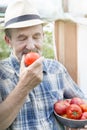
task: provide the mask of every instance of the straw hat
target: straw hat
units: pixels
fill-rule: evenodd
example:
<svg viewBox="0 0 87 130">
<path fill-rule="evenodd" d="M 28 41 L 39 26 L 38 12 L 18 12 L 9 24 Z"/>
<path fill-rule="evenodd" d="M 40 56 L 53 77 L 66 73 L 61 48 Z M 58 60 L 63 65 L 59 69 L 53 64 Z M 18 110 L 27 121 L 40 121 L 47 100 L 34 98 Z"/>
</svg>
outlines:
<svg viewBox="0 0 87 130">
<path fill-rule="evenodd" d="M 5 14 L 5 23 L 4 27 L 5 29 L 10 28 L 16 28 L 27 27 L 36 25 L 40 24 L 44 24 L 44 23 L 41 19 L 36 9 L 34 8 L 29 0 L 15 0 L 15 1 L 10 3 L 7 8 Z"/>
</svg>

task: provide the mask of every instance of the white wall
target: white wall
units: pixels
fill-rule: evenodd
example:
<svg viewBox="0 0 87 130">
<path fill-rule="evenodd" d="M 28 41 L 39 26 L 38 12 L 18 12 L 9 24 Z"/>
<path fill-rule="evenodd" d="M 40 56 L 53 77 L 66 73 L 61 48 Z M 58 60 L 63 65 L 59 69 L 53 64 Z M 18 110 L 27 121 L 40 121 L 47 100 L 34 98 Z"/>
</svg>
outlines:
<svg viewBox="0 0 87 130">
<path fill-rule="evenodd" d="M 69 10 L 70 13 L 76 16 L 83 16 L 83 15 L 87 14 L 87 0 L 68 0 Z"/>
<path fill-rule="evenodd" d="M 78 25 L 78 27 L 77 31 L 78 29 L 77 34 L 77 42 L 78 46 L 77 44 L 78 54 L 78 59 L 77 57 L 78 61 L 78 76 L 79 84 L 81 88 L 86 96 L 87 98 L 87 26 L 85 25 Z"/>
</svg>

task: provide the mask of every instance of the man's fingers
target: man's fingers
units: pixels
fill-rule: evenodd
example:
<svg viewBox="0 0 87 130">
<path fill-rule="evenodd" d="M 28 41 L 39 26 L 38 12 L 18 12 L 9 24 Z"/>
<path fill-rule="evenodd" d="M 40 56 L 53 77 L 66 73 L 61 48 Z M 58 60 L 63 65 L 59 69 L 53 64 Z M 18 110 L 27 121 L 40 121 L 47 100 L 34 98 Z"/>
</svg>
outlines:
<svg viewBox="0 0 87 130">
<path fill-rule="evenodd" d="M 24 56 L 23 54 L 21 62 L 21 66 L 25 66 L 24 63 L 25 54 Z"/>
<path fill-rule="evenodd" d="M 24 61 L 25 55 L 23 55 L 21 62 L 20 75 L 24 69 L 25 67 L 27 71 L 33 70 L 33 69 L 37 70 L 38 67 L 40 72 L 41 69 L 42 71 L 42 63 L 44 59 L 44 57 L 41 57 L 35 61 L 30 65 L 26 67 L 24 63 Z"/>
<path fill-rule="evenodd" d="M 24 69 L 22 68 L 26 68 L 25 67 L 24 61 L 25 55 L 22 56 L 21 65 L 20 64 L 21 68 L 20 66 L 20 72 Z"/>
</svg>

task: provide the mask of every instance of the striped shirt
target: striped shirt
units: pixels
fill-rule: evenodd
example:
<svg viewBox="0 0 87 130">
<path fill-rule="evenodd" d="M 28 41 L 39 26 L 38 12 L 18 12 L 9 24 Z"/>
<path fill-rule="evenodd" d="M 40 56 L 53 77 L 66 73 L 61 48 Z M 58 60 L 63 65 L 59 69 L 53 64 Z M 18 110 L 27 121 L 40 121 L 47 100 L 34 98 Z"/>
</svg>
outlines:
<svg viewBox="0 0 87 130">
<path fill-rule="evenodd" d="M 56 119 L 54 113 L 53 107 L 55 102 L 58 100 L 66 98 L 71 98 L 75 96 L 77 96 L 83 98 L 84 98 L 82 91 L 79 88 L 71 78 L 68 73 L 64 66 L 58 62 L 59 61 L 49 59 L 45 59 L 43 63 L 43 81 L 38 85 L 28 94 L 25 102 L 19 112 L 16 118 L 9 128 L 6 130 L 64 130 L 64 126 L 59 123 Z M 14 88 L 17 84 L 19 80 L 19 75 L 20 65 L 13 55 L 11 54 L 12 55 L 8 58 L 0 62 L 0 102 L 3 102 L 5 99 Z"/>
</svg>

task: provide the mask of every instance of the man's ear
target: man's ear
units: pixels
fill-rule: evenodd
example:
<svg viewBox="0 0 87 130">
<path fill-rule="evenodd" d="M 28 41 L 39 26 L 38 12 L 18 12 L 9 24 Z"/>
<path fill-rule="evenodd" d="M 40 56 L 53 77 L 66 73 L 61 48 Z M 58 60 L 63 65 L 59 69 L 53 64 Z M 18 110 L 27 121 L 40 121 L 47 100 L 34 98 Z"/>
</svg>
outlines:
<svg viewBox="0 0 87 130">
<path fill-rule="evenodd" d="M 11 46 L 10 39 L 9 37 L 5 35 L 4 40 L 5 38 L 6 43 L 10 46 Z"/>
</svg>

